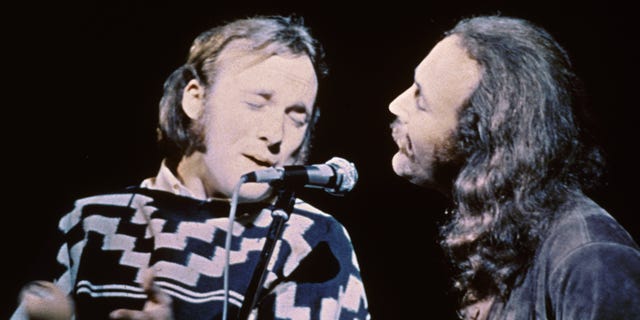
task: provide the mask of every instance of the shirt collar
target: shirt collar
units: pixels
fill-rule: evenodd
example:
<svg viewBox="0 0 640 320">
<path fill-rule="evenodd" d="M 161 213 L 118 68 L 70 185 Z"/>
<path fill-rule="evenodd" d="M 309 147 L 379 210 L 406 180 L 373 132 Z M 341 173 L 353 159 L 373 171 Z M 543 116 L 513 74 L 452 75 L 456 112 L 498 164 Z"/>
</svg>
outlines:
<svg viewBox="0 0 640 320">
<path fill-rule="evenodd" d="M 204 199 L 197 198 L 173 173 L 166 165 L 165 161 L 163 160 L 157 175 L 143 180 L 140 187 L 143 188 L 168 192 L 177 195 L 199 200 L 205 200 L 200 204 L 209 207 L 211 212 L 228 212 L 231 200 L 226 198 L 211 197 Z M 271 211 L 268 209 L 269 203 L 256 202 L 254 203 L 239 203 L 237 209 L 237 217 L 239 218 L 243 216 L 259 214 L 258 220 L 252 222 L 255 224 L 266 226 L 269 220 L 265 220 Z"/>
<path fill-rule="evenodd" d="M 157 175 L 143 180 L 140 187 L 154 190 L 158 190 L 172 193 L 176 195 L 207 201 L 221 201 L 230 203 L 232 199 L 215 197 L 210 197 L 203 199 L 198 197 L 180 181 L 168 167 L 166 164 L 166 160 L 163 160 Z M 269 203 L 274 204 L 275 198 Z"/>
<path fill-rule="evenodd" d="M 166 160 L 163 160 L 157 175 L 154 177 L 148 178 L 143 181 L 140 186 L 144 188 L 169 192 L 176 195 L 199 199 L 194 193 L 183 184 L 166 165 Z M 209 201 L 213 200 L 229 202 L 231 200 L 214 197 L 210 197 L 205 199 L 200 199 Z"/>
</svg>

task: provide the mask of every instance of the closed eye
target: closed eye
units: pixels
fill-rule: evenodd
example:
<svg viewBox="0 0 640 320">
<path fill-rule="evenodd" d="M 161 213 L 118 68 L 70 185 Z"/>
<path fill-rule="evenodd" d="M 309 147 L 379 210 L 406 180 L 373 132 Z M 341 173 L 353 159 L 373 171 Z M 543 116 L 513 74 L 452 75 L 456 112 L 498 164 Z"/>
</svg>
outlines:
<svg viewBox="0 0 640 320">
<path fill-rule="evenodd" d="M 250 101 L 245 101 L 245 104 L 251 108 L 254 109 L 259 109 L 263 107 L 264 107 L 265 104 L 263 103 L 254 102 Z"/>
<path fill-rule="evenodd" d="M 307 124 L 309 120 L 309 115 L 306 108 L 305 107 L 300 105 L 296 105 L 296 106 L 287 107 L 285 111 L 287 115 L 294 123 L 298 128 Z"/>
<path fill-rule="evenodd" d="M 246 98 L 245 103 L 248 106 L 253 109 L 259 109 L 263 107 L 269 102 L 272 97 L 272 93 L 268 92 L 251 92 L 249 96 Z"/>
<path fill-rule="evenodd" d="M 425 105 L 424 97 L 422 95 L 421 89 L 419 85 L 416 83 L 414 85 L 415 89 L 413 94 L 416 107 L 417 108 L 421 110 L 427 110 L 427 108 Z"/>
</svg>

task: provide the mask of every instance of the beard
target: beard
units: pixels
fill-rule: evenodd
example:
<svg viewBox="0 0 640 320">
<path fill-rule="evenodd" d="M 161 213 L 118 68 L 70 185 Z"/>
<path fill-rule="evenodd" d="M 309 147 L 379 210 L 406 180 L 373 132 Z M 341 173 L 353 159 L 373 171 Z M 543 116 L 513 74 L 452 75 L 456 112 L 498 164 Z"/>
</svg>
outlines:
<svg viewBox="0 0 640 320">
<path fill-rule="evenodd" d="M 448 196 L 451 194 L 451 189 L 455 180 L 461 169 L 464 160 L 460 152 L 457 133 L 453 130 L 439 139 L 433 139 L 433 141 L 412 141 L 411 137 L 404 126 L 397 119 L 391 124 L 392 136 L 398 147 L 398 151 L 394 156 L 392 162 L 393 168 L 396 174 L 409 180 L 411 183 L 432 189 L 435 189 Z"/>
</svg>

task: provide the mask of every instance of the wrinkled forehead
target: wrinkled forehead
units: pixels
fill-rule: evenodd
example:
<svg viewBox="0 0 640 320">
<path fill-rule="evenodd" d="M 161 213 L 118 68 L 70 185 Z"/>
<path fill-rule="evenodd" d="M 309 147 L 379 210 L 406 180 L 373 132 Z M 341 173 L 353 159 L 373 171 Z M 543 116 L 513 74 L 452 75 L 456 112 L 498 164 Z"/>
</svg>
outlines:
<svg viewBox="0 0 640 320">
<path fill-rule="evenodd" d="M 310 89 L 316 90 L 318 85 L 316 72 L 310 59 L 306 54 L 295 54 L 288 50 L 279 50 L 270 46 L 263 48 L 255 49 L 251 46 L 247 46 L 243 41 L 233 41 L 238 43 L 228 47 L 223 50 L 218 57 L 216 63 L 216 78 L 225 75 L 235 75 L 240 77 L 244 74 L 248 73 L 265 79 L 276 76 L 288 78 L 292 85 L 296 83 L 310 87 Z M 254 79 L 244 79 L 248 81 Z"/>
<path fill-rule="evenodd" d="M 279 56 L 292 58 L 306 55 L 304 54 L 297 54 L 284 44 L 276 42 L 266 42 L 260 43 L 247 39 L 238 39 L 230 42 L 225 47 L 219 54 L 215 62 L 217 69 L 226 68 L 246 68 L 259 63 L 273 56 Z"/>
<path fill-rule="evenodd" d="M 310 58 L 304 54 L 294 54 L 290 52 L 280 52 L 267 48 L 262 48 L 255 50 L 242 44 L 225 48 L 218 57 L 215 73 L 214 84 L 223 79 L 230 79 L 237 83 L 235 87 L 252 92 L 258 91 L 270 96 L 277 92 L 281 95 L 286 95 L 290 98 L 296 100 L 295 104 L 306 105 L 309 109 L 313 107 L 318 88 L 318 81 L 316 73 Z"/>
</svg>

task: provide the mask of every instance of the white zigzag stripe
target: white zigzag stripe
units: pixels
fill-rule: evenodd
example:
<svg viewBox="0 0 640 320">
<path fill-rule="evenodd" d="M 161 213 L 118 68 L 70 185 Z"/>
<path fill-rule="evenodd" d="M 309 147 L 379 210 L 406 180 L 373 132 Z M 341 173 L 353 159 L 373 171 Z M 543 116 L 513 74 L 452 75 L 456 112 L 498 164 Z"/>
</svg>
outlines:
<svg viewBox="0 0 640 320">
<path fill-rule="evenodd" d="M 193 297 L 204 297 L 222 295 L 224 294 L 224 290 L 219 290 L 207 292 L 202 293 L 193 291 L 177 285 L 164 281 L 156 281 L 155 283 L 160 286 L 168 290 L 170 289 L 176 291 L 178 291 Z M 230 291 L 230 296 L 232 296 L 239 300 L 243 300 L 244 296 L 239 293 L 234 291 Z"/>
<path fill-rule="evenodd" d="M 86 293 L 94 297 L 121 297 L 146 299 L 147 295 L 141 287 L 119 284 L 95 285 L 88 281 L 84 280 L 78 283 L 77 293 Z M 219 290 L 202 293 L 192 291 L 165 281 L 158 281 L 154 283 L 163 288 L 166 293 L 182 300 L 193 303 L 203 303 L 211 301 L 222 301 L 224 298 L 224 290 Z M 230 297 L 229 302 L 240 307 L 245 297 L 239 293 L 234 291 L 229 292 Z"/>
<path fill-rule="evenodd" d="M 125 292 L 94 292 L 87 288 L 81 288 L 77 290 L 77 293 L 87 293 L 93 297 L 120 297 L 133 298 L 144 299 L 148 296 L 145 294 L 136 294 Z"/>
<path fill-rule="evenodd" d="M 295 208 L 298 209 L 304 210 L 311 213 L 318 214 L 322 216 L 329 217 L 330 215 L 324 212 L 301 199 L 296 198 L 295 203 Z"/>
<path fill-rule="evenodd" d="M 90 282 L 86 280 L 83 280 L 78 283 L 79 288 L 80 287 L 87 287 L 91 290 L 93 291 L 110 290 L 129 290 L 135 292 L 144 293 L 144 289 L 140 288 L 140 287 L 121 284 L 96 285 L 95 285 Z"/>
<path fill-rule="evenodd" d="M 297 215 L 290 218 L 290 221 L 286 226 L 281 237 L 285 241 L 289 244 L 292 251 L 290 256 L 287 257 L 283 267 L 284 276 L 288 276 L 298 266 L 302 258 L 308 255 L 312 249 L 311 247 L 304 237 L 305 232 L 310 229 L 314 223 L 311 219 L 298 215 Z M 273 270 L 275 259 L 272 259 L 269 264 L 269 270 Z M 295 220 L 295 223 L 291 222 Z"/>
<path fill-rule="evenodd" d="M 296 295 L 297 285 L 294 283 L 288 282 L 290 283 L 285 283 L 279 288 L 276 297 L 276 306 L 275 314 L 277 318 L 284 318 L 294 320 L 303 320 L 311 318 L 311 307 L 300 307 L 295 305 L 295 299 Z"/>
<path fill-rule="evenodd" d="M 166 292 L 170 295 L 172 296 L 188 302 L 196 304 L 200 303 L 204 303 L 212 301 L 222 301 L 224 300 L 224 296 L 214 296 L 204 299 L 197 299 L 191 298 L 171 290 L 165 288 Z M 229 302 L 234 305 L 241 307 L 242 302 L 234 298 L 229 298 Z"/>
<path fill-rule="evenodd" d="M 361 280 L 351 274 L 348 281 L 347 286 L 344 290 L 344 294 L 341 298 L 343 307 L 347 309 L 352 311 L 357 312 L 360 306 L 360 303 L 362 300 L 366 309 L 368 306 L 367 300 L 361 295 L 364 291 L 364 286 Z"/>
<path fill-rule="evenodd" d="M 78 286 L 77 293 L 87 293 L 93 297 L 122 297 L 133 298 L 146 299 L 147 295 L 145 294 L 143 289 L 135 286 L 131 286 L 119 284 L 103 285 L 94 285 L 88 281 L 79 281 Z"/>
</svg>

